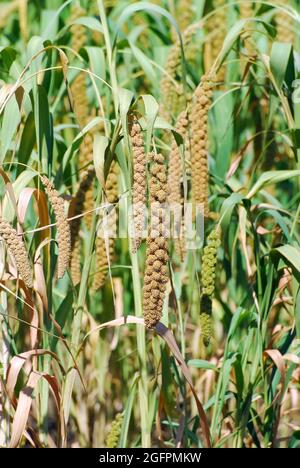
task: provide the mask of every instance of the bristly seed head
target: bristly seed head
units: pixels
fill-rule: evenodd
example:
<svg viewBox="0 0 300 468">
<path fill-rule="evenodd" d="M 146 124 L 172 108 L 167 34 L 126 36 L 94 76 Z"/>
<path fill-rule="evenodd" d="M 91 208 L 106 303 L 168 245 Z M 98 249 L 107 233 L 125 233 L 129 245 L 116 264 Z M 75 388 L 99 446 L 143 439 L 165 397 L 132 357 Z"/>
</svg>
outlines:
<svg viewBox="0 0 300 468">
<path fill-rule="evenodd" d="M 9 251 L 13 257 L 15 261 L 17 268 L 18 273 L 28 288 L 33 288 L 33 282 L 32 278 L 33 276 L 31 266 L 29 262 L 28 256 L 22 237 L 18 235 L 17 231 L 8 223 L 0 218 L 0 237 L 2 237 L 6 243 Z"/>
<path fill-rule="evenodd" d="M 141 127 L 135 119 L 131 124 L 130 133 L 133 156 L 133 178 L 132 195 L 133 213 L 134 237 L 132 240 L 132 250 L 134 254 L 141 244 L 144 225 L 144 217 L 145 215 L 144 210 L 146 203 L 146 195 L 147 197 L 146 188 L 146 156 L 144 148 L 144 144 Z"/>
<path fill-rule="evenodd" d="M 161 318 L 163 303 L 166 291 L 166 285 L 168 281 L 168 271 L 167 267 L 168 259 L 168 242 L 166 237 L 162 233 L 164 232 L 163 225 L 163 207 L 162 203 L 166 202 L 168 194 L 167 186 L 166 182 L 161 182 L 161 179 L 165 180 L 165 177 L 160 177 L 166 174 L 166 168 L 163 155 L 154 153 L 150 155 L 151 166 L 150 171 L 151 175 L 150 182 L 150 194 L 151 220 L 147 242 L 146 264 L 144 278 L 143 303 L 143 309 L 145 324 L 148 329 L 154 328 Z"/>
<path fill-rule="evenodd" d="M 59 251 L 58 260 L 58 278 L 62 278 L 68 267 L 70 262 L 71 250 L 71 233 L 69 223 L 65 214 L 64 205 L 64 201 L 59 195 L 53 184 L 46 176 L 42 176 L 41 180 L 47 194 L 55 216 L 57 232 L 58 234 L 58 247 Z"/>
</svg>

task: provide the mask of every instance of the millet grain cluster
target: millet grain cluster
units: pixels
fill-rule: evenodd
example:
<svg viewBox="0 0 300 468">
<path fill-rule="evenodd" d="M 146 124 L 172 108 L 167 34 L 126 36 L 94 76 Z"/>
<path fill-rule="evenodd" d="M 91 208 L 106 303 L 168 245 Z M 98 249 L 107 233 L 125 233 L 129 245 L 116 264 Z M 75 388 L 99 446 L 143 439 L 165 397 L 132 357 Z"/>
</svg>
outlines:
<svg viewBox="0 0 300 468">
<path fill-rule="evenodd" d="M 69 223 L 65 214 L 64 205 L 64 201 L 59 195 L 53 184 L 46 176 L 42 176 L 41 179 L 43 185 L 46 193 L 49 199 L 50 204 L 54 212 L 56 223 L 56 227 L 58 235 L 58 247 L 59 251 L 58 260 L 58 278 L 62 278 L 64 274 L 69 266 L 71 254 L 71 233 Z"/>
<path fill-rule="evenodd" d="M 121 430 L 124 417 L 125 416 L 121 413 L 117 413 L 116 417 L 112 423 L 111 428 L 107 436 L 106 440 L 106 444 L 107 448 L 116 448 L 118 447 Z"/>
<path fill-rule="evenodd" d="M 145 213 L 144 213 L 146 202 L 147 191 L 146 168 L 146 156 L 144 148 L 144 144 L 141 127 L 135 119 L 130 127 L 130 133 L 133 155 L 133 182 L 132 193 L 133 213 L 134 235 L 132 242 L 132 250 L 134 254 L 139 247 L 142 241 L 142 237 L 144 226 L 144 219 Z"/>
<path fill-rule="evenodd" d="M 178 256 L 182 259 L 184 254 L 184 238 L 183 240 L 184 222 L 183 203 L 184 203 L 182 191 L 182 181 L 184 170 L 184 162 L 182 157 L 180 148 L 174 138 L 171 144 L 171 149 L 169 159 L 168 184 L 169 190 L 169 201 L 174 217 L 175 238 L 174 240 L 175 250 Z M 175 128 L 176 132 L 181 135 L 185 151 L 189 151 L 189 122 L 188 113 L 184 110 L 178 117 Z M 180 227 L 176 225 L 180 220 Z"/>
<path fill-rule="evenodd" d="M 226 0 L 212 0 L 213 8 L 217 11 L 208 19 L 207 26 L 208 32 L 212 38 L 207 42 L 206 49 L 206 70 L 210 70 L 212 67 L 222 48 L 226 33 L 227 12 L 226 8 L 221 8 L 226 6 Z M 225 69 L 223 66 L 219 71 L 216 79 L 220 82 L 224 82 L 225 78 Z"/>
<path fill-rule="evenodd" d="M 83 213 L 87 207 L 86 195 L 89 194 L 93 195 L 93 183 L 95 176 L 94 168 L 89 168 L 83 176 L 76 194 L 71 203 L 69 213 L 69 217 L 75 217 Z M 80 261 L 81 257 L 81 244 L 79 234 L 81 222 L 81 217 L 71 220 L 71 275 L 74 285 L 80 283 L 81 273 Z M 85 215 L 85 221 L 90 221 L 93 213 Z M 91 203 L 87 204 L 91 206 Z"/>
<path fill-rule="evenodd" d="M 80 72 L 75 78 L 71 86 L 71 89 L 74 102 L 74 108 L 76 116 L 81 127 L 85 126 L 87 117 L 88 107 L 88 100 L 86 90 L 86 77 L 84 72 Z M 81 48 L 85 46 L 86 42 L 86 30 L 85 26 L 78 24 L 73 24 L 70 29 L 72 36 L 71 46 L 74 51 L 78 53 Z M 72 6 L 71 15 L 71 21 L 75 21 L 86 14 L 85 10 L 78 5 L 74 3 Z"/>
<path fill-rule="evenodd" d="M 204 248 L 202 257 L 201 270 L 201 290 L 200 319 L 201 333 L 205 346 L 208 346 L 212 335 L 212 321 L 211 317 L 212 311 L 212 299 L 214 294 L 215 286 L 217 255 L 217 251 L 220 244 L 220 229 L 213 229 L 207 239 L 207 244 Z"/>
<path fill-rule="evenodd" d="M 109 263 L 111 263 L 115 254 L 115 231 L 117 223 L 117 210 L 116 206 L 110 206 L 106 215 L 105 223 L 99 230 L 95 243 L 96 259 L 96 270 L 94 276 L 92 288 L 93 290 L 97 290 L 104 286 L 107 276 Z M 104 203 L 108 203 L 112 205 L 116 203 L 118 199 L 118 167 L 117 162 L 113 161 L 106 181 Z M 106 246 L 108 242 L 108 253 Z"/>
<path fill-rule="evenodd" d="M 168 280 L 168 239 L 169 235 L 168 228 L 164 222 L 164 205 L 167 201 L 168 194 L 167 187 L 167 173 L 164 158 L 162 154 L 151 153 L 150 157 L 151 163 L 150 174 L 151 174 L 149 187 L 150 191 L 150 196 L 151 218 L 147 241 L 146 262 L 144 278 L 143 303 L 143 309 L 145 324 L 148 329 L 154 328 L 161 318 L 163 305 L 166 291 L 166 287 Z"/>
<path fill-rule="evenodd" d="M 29 288 L 33 288 L 33 277 L 31 265 L 30 265 L 27 252 L 23 241 L 22 237 L 18 235 L 17 231 L 7 222 L 0 218 L 0 236 L 5 242 L 10 253 L 14 259 L 17 269 L 18 273 L 25 284 Z"/>
<path fill-rule="evenodd" d="M 277 36 L 276 40 L 279 42 L 294 43 L 295 39 L 294 29 L 294 23 L 293 18 L 282 10 L 277 10 L 275 17 L 275 20 L 277 28 Z M 276 0 L 275 4 L 277 3 L 282 6 L 286 5 L 287 6 L 291 5 L 289 0 Z"/>
<path fill-rule="evenodd" d="M 164 74 L 161 83 L 162 112 L 164 117 L 168 120 L 173 116 L 177 116 L 186 106 L 186 101 L 189 101 L 189 95 L 185 96 L 182 81 L 178 81 L 177 75 L 181 75 L 181 47 L 178 37 L 175 43 L 171 48 L 166 63 L 165 68 L 166 74 Z M 184 50 L 187 50 L 198 27 L 196 24 L 188 27 L 182 35 L 182 38 Z M 173 82 L 171 78 L 178 83 L 177 85 Z"/>
<path fill-rule="evenodd" d="M 209 181 L 208 164 L 208 113 L 211 103 L 213 83 L 211 75 L 203 75 L 200 84 L 194 93 L 190 114 L 191 128 L 191 144 L 190 148 L 192 172 L 192 199 L 195 207 L 199 206 L 204 216 L 207 217 L 209 213 L 208 198 L 208 185 Z"/>
</svg>

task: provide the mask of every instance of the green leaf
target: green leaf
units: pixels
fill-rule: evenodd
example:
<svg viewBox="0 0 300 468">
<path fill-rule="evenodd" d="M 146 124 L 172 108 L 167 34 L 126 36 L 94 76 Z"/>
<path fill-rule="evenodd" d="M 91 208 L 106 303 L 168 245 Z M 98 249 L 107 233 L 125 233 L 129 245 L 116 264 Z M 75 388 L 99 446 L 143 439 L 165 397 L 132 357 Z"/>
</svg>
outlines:
<svg viewBox="0 0 300 468">
<path fill-rule="evenodd" d="M 106 71 L 105 58 L 104 53 L 102 49 L 98 47 L 85 47 L 86 52 L 87 52 L 92 72 L 103 80 L 105 80 L 106 76 Z M 103 81 L 100 80 L 95 77 L 95 82 L 100 93 L 103 87 Z"/>
<path fill-rule="evenodd" d="M 31 74 L 38 72 L 41 68 L 42 61 L 43 55 L 42 53 L 38 54 L 38 52 L 42 51 L 44 48 L 44 38 L 43 38 L 39 36 L 32 36 L 28 44 L 26 52 L 27 52 L 27 62 L 31 61 L 30 66 L 30 70 Z M 33 77 L 31 81 L 32 85 L 36 82 L 36 77 Z"/>
<path fill-rule="evenodd" d="M 34 89 L 32 94 L 34 103 L 34 113 L 36 133 L 37 142 L 39 158 L 42 164 L 42 169 L 47 175 L 51 167 L 52 162 L 53 140 L 53 127 L 52 120 L 49 108 L 48 97 L 45 88 L 41 85 L 37 85 Z"/>
<path fill-rule="evenodd" d="M 218 66 L 220 66 L 223 62 L 232 48 L 235 42 L 240 36 L 244 30 L 247 23 L 249 23 L 249 20 L 243 19 L 238 21 L 232 26 L 224 40 L 222 49 L 220 53 Z M 262 24 L 269 34 L 273 37 L 275 36 L 276 32 L 275 28 L 265 21 L 259 18 L 251 18 L 251 22 L 258 23 Z"/>
<path fill-rule="evenodd" d="M 43 38 L 45 39 L 50 38 L 51 34 L 51 32 L 54 30 L 54 26 L 60 16 L 61 12 L 63 11 L 65 7 L 69 5 L 73 0 L 68 0 L 56 10 L 55 15 L 53 15 L 46 28 L 43 32 Z"/>
<path fill-rule="evenodd" d="M 274 42 L 272 45 L 270 60 L 270 67 L 279 88 L 281 88 L 287 72 L 288 66 L 293 59 L 292 54 L 292 45 L 288 43 Z"/>
<path fill-rule="evenodd" d="M 224 202 L 221 209 L 221 221 L 222 229 L 226 232 L 230 224 L 233 211 L 236 206 L 237 205 L 241 203 L 243 199 L 243 196 L 237 193 L 232 193 Z"/>
<path fill-rule="evenodd" d="M 268 171 L 261 175 L 258 180 L 254 185 L 247 195 L 246 198 L 250 199 L 258 193 L 261 189 L 270 185 L 284 181 L 290 179 L 294 177 L 300 177 L 300 170 L 278 170 L 276 171 Z"/>
<path fill-rule="evenodd" d="M 277 251 L 283 258 L 287 260 L 290 265 L 295 269 L 298 274 L 300 274 L 300 249 L 288 244 L 283 246 L 275 248 L 274 251 Z"/>
<path fill-rule="evenodd" d="M 71 144 L 66 151 L 63 157 L 62 169 L 64 173 L 65 169 L 66 170 L 68 163 L 72 157 L 74 153 L 79 147 L 82 140 L 83 136 L 95 127 L 101 122 L 104 120 L 100 117 L 96 117 L 90 121 L 74 139 Z"/>
<path fill-rule="evenodd" d="M 9 149 L 14 135 L 20 122 L 21 114 L 20 115 L 18 104 L 15 97 L 13 95 L 7 103 L 5 107 L 2 125 L 0 135 L 0 146 L 1 150 L 0 155 L 0 164 L 2 164 L 4 160 L 6 153 Z"/>
<path fill-rule="evenodd" d="M 170 23 L 176 31 L 181 42 L 181 36 L 179 28 L 177 23 L 173 16 L 169 12 L 163 8 L 157 5 L 152 4 L 148 2 L 135 2 L 135 3 L 126 7 L 123 11 L 117 22 L 117 29 L 115 35 L 114 41 L 113 42 L 115 47 L 119 32 L 124 24 L 130 16 L 137 12 L 146 12 L 152 15 L 156 19 L 156 14 L 166 17 Z"/>
<path fill-rule="evenodd" d="M 122 125 L 124 132 L 127 128 L 127 115 L 134 95 L 132 91 L 129 90 L 124 88 L 119 88 L 118 96 L 119 100 L 119 106 L 120 114 Z"/>
<path fill-rule="evenodd" d="M 299 448 L 300 446 L 300 430 L 295 430 L 292 436 L 289 441 L 288 446 L 290 448 Z"/>
<path fill-rule="evenodd" d="M 46 9 L 48 10 L 42 10 L 41 25 L 41 35 L 45 41 L 46 40 L 54 41 L 55 38 L 58 30 L 59 19 L 57 15 L 57 11 L 55 10 L 50 10 Z"/>
<path fill-rule="evenodd" d="M 157 77 L 153 67 L 147 56 L 137 47 L 134 45 L 132 41 L 128 41 L 133 54 L 135 58 L 145 73 L 145 75 L 151 82 L 155 82 L 157 79 Z"/>
<path fill-rule="evenodd" d="M 142 98 L 144 102 L 145 108 L 145 115 L 147 132 L 146 149 L 147 153 L 149 153 L 150 149 L 154 125 L 159 111 L 159 106 L 157 102 L 153 96 L 149 95 L 142 95 Z"/>
<path fill-rule="evenodd" d="M 75 24 L 83 25 L 92 30 L 99 31 L 97 32 L 103 33 L 103 28 L 99 20 L 93 17 L 81 17 L 77 19 L 70 23 L 70 25 Z"/>
<path fill-rule="evenodd" d="M 192 367 L 203 369 L 217 370 L 217 366 L 212 363 L 208 361 L 199 359 L 190 359 L 187 364 Z"/>
<path fill-rule="evenodd" d="M 94 138 L 93 155 L 94 164 L 97 178 L 102 188 L 104 188 L 105 184 L 104 171 L 105 153 L 109 145 L 109 139 L 105 136 L 98 134 L 96 134 Z"/>
<path fill-rule="evenodd" d="M 134 401 L 135 401 L 136 392 L 138 379 L 139 379 L 139 375 L 137 374 L 136 373 L 131 384 L 131 388 L 130 388 L 128 397 L 126 403 L 124 412 L 124 416 L 122 424 L 120 437 L 118 447 L 121 448 L 126 448 L 127 444 L 127 440 L 130 420 Z"/>
<path fill-rule="evenodd" d="M 11 47 L 9 46 L 0 46 L 0 65 L 1 71 L 5 71 L 8 72 L 17 55 L 16 51 Z"/>
<path fill-rule="evenodd" d="M 21 140 L 18 152 L 18 162 L 23 164 L 27 164 L 32 151 L 36 140 L 35 129 L 34 116 L 33 112 L 30 112 L 27 117 L 22 134 Z M 18 175 L 24 168 L 18 165 L 17 171 Z"/>
</svg>

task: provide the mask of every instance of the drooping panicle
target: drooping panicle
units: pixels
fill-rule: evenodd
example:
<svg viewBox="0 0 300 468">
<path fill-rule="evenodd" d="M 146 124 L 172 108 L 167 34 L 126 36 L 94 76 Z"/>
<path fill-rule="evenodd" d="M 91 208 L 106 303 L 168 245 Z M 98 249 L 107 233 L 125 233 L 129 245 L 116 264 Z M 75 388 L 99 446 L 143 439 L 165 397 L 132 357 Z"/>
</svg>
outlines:
<svg viewBox="0 0 300 468">
<path fill-rule="evenodd" d="M 184 88 L 182 81 L 178 81 L 177 76 L 182 74 L 181 66 L 182 64 L 182 55 L 181 44 L 178 38 L 176 38 L 176 42 L 171 48 L 166 62 L 164 74 L 161 81 L 161 87 L 162 111 L 164 116 L 168 121 L 173 116 L 177 116 L 185 107 L 190 98 L 189 94 L 185 95 Z M 198 28 L 198 24 L 193 24 L 186 29 L 182 35 L 182 44 L 185 51 L 191 42 L 194 35 Z"/>
<path fill-rule="evenodd" d="M 122 413 L 117 413 L 116 417 L 112 423 L 111 427 L 106 439 L 106 444 L 107 448 L 117 448 L 118 446 L 124 416 Z"/>
<path fill-rule="evenodd" d="M 174 228 L 174 244 L 177 255 L 182 259 L 183 257 L 185 248 L 184 244 L 184 201 L 182 191 L 182 183 L 185 167 L 180 148 L 175 139 L 172 139 L 169 161 L 168 182 L 169 194 L 168 198 L 170 206 L 174 219 L 173 230 Z M 183 142 L 184 150 L 189 153 L 189 120 L 187 111 L 183 111 L 179 116 L 175 128 L 176 132 L 181 135 Z"/>
<path fill-rule="evenodd" d="M 209 214 L 208 197 L 208 185 L 209 181 L 208 164 L 208 112 L 211 104 L 213 81 L 211 75 L 203 75 L 200 84 L 194 92 L 193 100 L 191 106 L 190 118 L 191 124 L 191 144 L 190 148 L 192 171 L 192 197 L 194 205 L 206 218 Z"/>
<path fill-rule="evenodd" d="M 201 268 L 201 290 L 200 319 L 201 333 L 204 344 L 208 347 L 212 334 L 212 300 L 215 288 L 216 267 L 217 261 L 217 251 L 220 244 L 220 229 L 213 229 L 207 239 L 207 244 L 204 248 L 202 257 Z"/>
<path fill-rule="evenodd" d="M 59 195 L 53 184 L 46 176 L 42 176 L 41 180 L 49 199 L 50 204 L 53 210 L 55 217 L 57 233 L 58 233 L 58 248 L 59 252 L 58 259 L 58 278 L 62 278 L 64 274 L 69 266 L 71 254 L 71 232 L 69 223 L 65 213 L 64 205 L 64 201 Z"/>
<path fill-rule="evenodd" d="M 104 203 L 108 204 L 108 208 L 104 209 L 104 213 L 101 225 L 97 233 L 95 245 L 96 257 L 96 269 L 93 281 L 93 290 L 97 290 L 104 286 L 109 268 L 109 265 L 113 259 L 115 254 L 115 241 L 117 225 L 117 209 L 115 205 L 118 200 L 118 164 L 113 160 L 105 185 L 105 195 L 103 201 Z"/>
<path fill-rule="evenodd" d="M 143 235 L 145 211 L 147 193 L 146 180 L 146 157 L 141 127 L 135 119 L 130 127 L 130 133 L 133 156 L 133 179 L 132 194 L 134 235 L 132 242 L 132 250 L 134 254 L 141 244 Z"/>
<path fill-rule="evenodd" d="M 81 256 L 81 245 L 79 233 L 82 219 L 81 215 L 90 208 L 87 205 L 87 194 L 93 194 L 93 183 L 95 176 L 95 171 L 93 167 L 90 167 L 84 174 L 74 198 L 71 203 L 69 213 L 69 217 L 74 218 L 71 222 L 71 275 L 74 285 L 79 284 L 81 277 L 81 268 L 80 264 Z M 87 213 L 84 218 L 87 224 L 91 221 L 92 213 Z"/>
<path fill-rule="evenodd" d="M 277 42 L 284 42 L 293 44 L 295 40 L 294 25 L 294 21 L 291 15 L 285 12 L 282 8 L 284 6 L 290 6 L 290 0 L 277 0 L 274 2 L 281 6 L 281 9 L 278 9 L 275 16 L 275 20 L 277 28 Z"/>
<path fill-rule="evenodd" d="M 151 176 L 149 185 L 150 191 L 150 199 L 151 217 L 147 241 L 146 264 L 144 278 L 143 303 L 143 309 L 145 324 L 148 329 L 154 328 L 161 318 L 164 299 L 166 292 L 166 287 L 168 280 L 168 241 L 169 233 L 165 218 L 165 205 L 167 201 L 168 194 L 167 185 L 167 172 L 163 155 L 161 154 L 152 153 L 150 156 L 151 165 L 150 172 Z"/>
<path fill-rule="evenodd" d="M 14 259 L 17 269 L 18 273 L 28 288 L 33 288 L 33 275 L 31 266 L 29 260 L 25 245 L 21 236 L 19 236 L 16 230 L 7 222 L 0 218 L 0 236 L 5 242 L 10 253 Z"/>
</svg>

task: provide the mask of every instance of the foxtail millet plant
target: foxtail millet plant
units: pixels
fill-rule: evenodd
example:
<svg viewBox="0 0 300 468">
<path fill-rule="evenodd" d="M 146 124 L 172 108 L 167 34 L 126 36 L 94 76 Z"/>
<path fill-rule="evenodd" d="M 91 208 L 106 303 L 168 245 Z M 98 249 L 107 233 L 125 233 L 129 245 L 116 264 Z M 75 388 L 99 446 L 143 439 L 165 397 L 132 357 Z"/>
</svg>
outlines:
<svg viewBox="0 0 300 468">
<path fill-rule="evenodd" d="M 132 189 L 133 221 L 134 235 L 132 241 L 132 250 L 134 254 L 139 247 L 142 241 L 144 225 L 145 209 L 147 198 L 146 162 L 146 156 L 144 146 L 144 142 L 141 128 L 137 120 L 134 120 L 130 126 L 130 133 L 133 157 L 133 184 Z"/>
<path fill-rule="evenodd" d="M 205 346 L 209 345 L 212 334 L 212 299 L 214 294 L 215 286 L 217 255 L 217 251 L 220 244 L 220 229 L 216 228 L 211 231 L 207 239 L 207 244 L 204 248 L 202 257 L 201 268 L 201 291 L 200 314 L 201 335 Z"/>
<path fill-rule="evenodd" d="M 118 200 L 118 172 L 119 172 L 117 163 L 113 161 L 108 174 L 105 186 L 105 194 L 103 199 L 103 203 L 107 203 L 110 205 L 108 209 L 103 210 L 104 214 L 101 221 L 102 224 L 98 230 L 95 243 L 96 269 L 93 280 L 92 289 L 97 290 L 103 287 L 105 283 L 110 263 L 112 262 L 115 254 L 115 240 L 117 224 L 117 209 L 115 205 Z"/>
<path fill-rule="evenodd" d="M 184 174 L 185 166 L 184 162 L 185 158 L 182 157 L 181 150 L 174 138 L 171 144 L 171 149 L 169 158 L 168 181 L 169 194 L 168 198 L 174 218 L 174 230 L 175 237 L 174 242 L 175 250 L 179 258 L 183 259 L 185 247 L 183 238 L 184 224 L 184 202 L 182 190 L 183 174 Z M 189 152 L 189 120 L 187 111 L 183 111 L 179 116 L 176 123 L 175 130 L 183 138 L 184 155 Z M 180 227 L 176 224 L 180 221 Z"/>
<path fill-rule="evenodd" d="M 76 117 L 79 123 L 80 127 L 84 127 L 87 123 L 88 111 L 88 101 L 86 89 L 86 76 L 85 72 L 79 72 L 75 78 L 71 86 L 71 90 L 74 103 L 74 109 Z M 78 24 L 74 24 L 70 27 L 72 36 L 71 46 L 74 51 L 78 53 L 81 48 L 86 44 L 86 33 L 85 26 Z M 72 6 L 71 17 L 71 21 L 74 21 L 85 15 L 85 10 L 78 5 L 75 2 Z"/>
<path fill-rule="evenodd" d="M 62 278 L 69 266 L 71 254 L 71 232 L 69 223 L 65 213 L 64 205 L 64 201 L 59 195 L 52 182 L 45 176 L 41 176 L 41 180 L 49 199 L 50 204 L 53 210 L 55 217 L 57 233 L 58 233 L 58 248 L 59 252 L 58 259 L 58 267 L 57 271 L 58 275 L 58 278 Z"/>
<path fill-rule="evenodd" d="M 208 166 L 208 113 L 211 103 L 213 83 L 212 76 L 208 74 L 202 76 L 200 84 L 196 89 L 192 100 L 190 113 L 191 129 L 191 144 L 190 148 L 192 169 L 192 199 L 195 209 L 199 209 L 206 218 L 209 214 L 208 197 L 208 185 L 209 181 Z"/>
<path fill-rule="evenodd" d="M 189 100 L 189 95 L 186 96 L 182 80 L 178 81 L 177 75 L 181 75 L 182 54 L 180 41 L 177 37 L 175 44 L 171 48 L 169 52 L 165 66 L 165 73 L 161 80 L 161 96 L 163 104 L 161 106 L 163 115 L 168 120 L 174 116 L 176 117 L 182 110 L 186 108 L 187 101 Z M 182 35 L 182 42 L 185 49 L 189 46 L 194 35 L 198 28 L 198 24 L 192 24 L 186 29 Z"/>
<path fill-rule="evenodd" d="M 20 32 L 23 40 L 26 44 L 28 37 L 28 0 L 19 0 L 19 16 Z"/>
<path fill-rule="evenodd" d="M 28 288 L 33 288 L 33 275 L 27 252 L 23 241 L 22 236 L 18 235 L 17 231 L 7 222 L 0 218 L 0 237 L 4 240 L 6 245 L 16 264 L 17 271 L 23 281 Z"/>
<path fill-rule="evenodd" d="M 106 439 L 106 444 L 107 448 L 117 448 L 118 446 L 120 436 L 121 432 L 121 429 L 124 417 L 123 413 L 118 413 L 113 421 L 111 425 L 111 427 Z"/>
<path fill-rule="evenodd" d="M 75 200 L 71 207 L 72 211 L 72 216 L 77 216 L 85 212 L 87 213 L 84 218 L 85 223 L 89 229 L 92 221 L 93 197 L 93 182 L 95 173 L 93 168 L 88 168 L 80 178 L 81 179 L 77 193 L 75 195 Z M 80 127 L 84 127 L 90 121 L 88 97 L 87 95 L 86 72 L 80 72 L 75 78 L 72 84 L 71 89 L 74 102 L 74 112 Z M 72 277 L 74 284 L 78 284 L 80 280 L 80 241 L 78 238 L 80 226 L 82 219 L 81 217 L 72 222 L 72 248 L 71 271 Z M 86 168 L 92 163 L 93 157 L 93 135 L 91 131 L 84 135 L 83 140 L 80 146 L 78 155 L 79 159 L 79 168 Z M 85 44 L 87 39 L 85 26 L 78 24 L 73 24 L 71 27 L 72 38 L 71 45 L 74 51 L 78 53 Z M 79 4 L 73 3 L 71 13 L 71 20 L 73 21 L 82 17 L 87 13 Z"/>
<path fill-rule="evenodd" d="M 208 18 L 207 25 L 207 30 L 211 38 L 206 44 L 205 52 L 206 72 L 212 68 L 222 48 L 225 36 L 226 36 L 226 29 L 227 15 L 226 0 L 213 0 L 212 3 L 213 7 L 216 11 Z M 217 79 L 219 82 L 223 83 L 225 79 L 225 70 L 224 66 L 218 70 Z"/>
<path fill-rule="evenodd" d="M 245 47 L 250 57 L 255 57 L 256 53 L 256 49 L 255 44 L 252 38 L 252 34 L 253 24 L 247 22 L 246 26 L 245 26 L 243 34 L 242 33 L 241 38 L 244 42 Z M 240 15 L 242 19 L 246 19 L 250 18 L 254 16 L 254 11 L 253 4 L 251 1 L 245 0 L 244 1 L 243 3 L 239 5 L 240 11 Z"/>
<path fill-rule="evenodd" d="M 81 258 L 81 240 L 79 234 L 82 217 L 78 215 L 84 214 L 86 203 L 86 197 L 87 193 L 92 193 L 93 184 L 95 177 L 95 169 L 92 167 L 87 170 L 83 176 L 78 189 L 73 199 L 70 204 L 69 213 L 69 218 L 76 218 L 71 220 L 71 263 L 70 267 L 72 280 L 75 285 L 80 282 L 81 274 L 80 262 Z M 84 218 L 91 217 L 91 213 L 87 213 Z"/>
<path fill-rule="evenodd" d="M 166 292 L 166 287 L 168 280 L 168 241 L 169 233 L 165 221 L 165 205 L 167 201 L 168 194 L 167 185 L 167 173 L 164 156 L 161 154 L 152 153 L 149 158 L 152 163 L 150 170 L 151 177 L 149 182 L 150 202 L 151 216 L 147 241 L 146 262 L 144 278 L 143 301 L 143 312 L 146 327 L 150 329 L 155 327 L 161 318 L 163 305 Z"/>
<path fill-rule="evenodd" d="M 193 6 L 193 1 L 191 0 L 179 0 L 176 5 L 175 10 L 175 14 L 178 24 L 180 31 L 184 32 L 191 24 L 195 15 L 195 12 Z"/>
<path fill-rule="evenodd" d="M 294 23 L 293 18 L 282 10 L 277 10 L 275 14 L 275 21 L 277 29 L 277 41 L 282 42 L 293 43 L 295 38 L 294 29 Z M 282 6 L 289 6 L 290 2 L 287 0 L 276 0 L 275 3 Z"/>
</svg>

